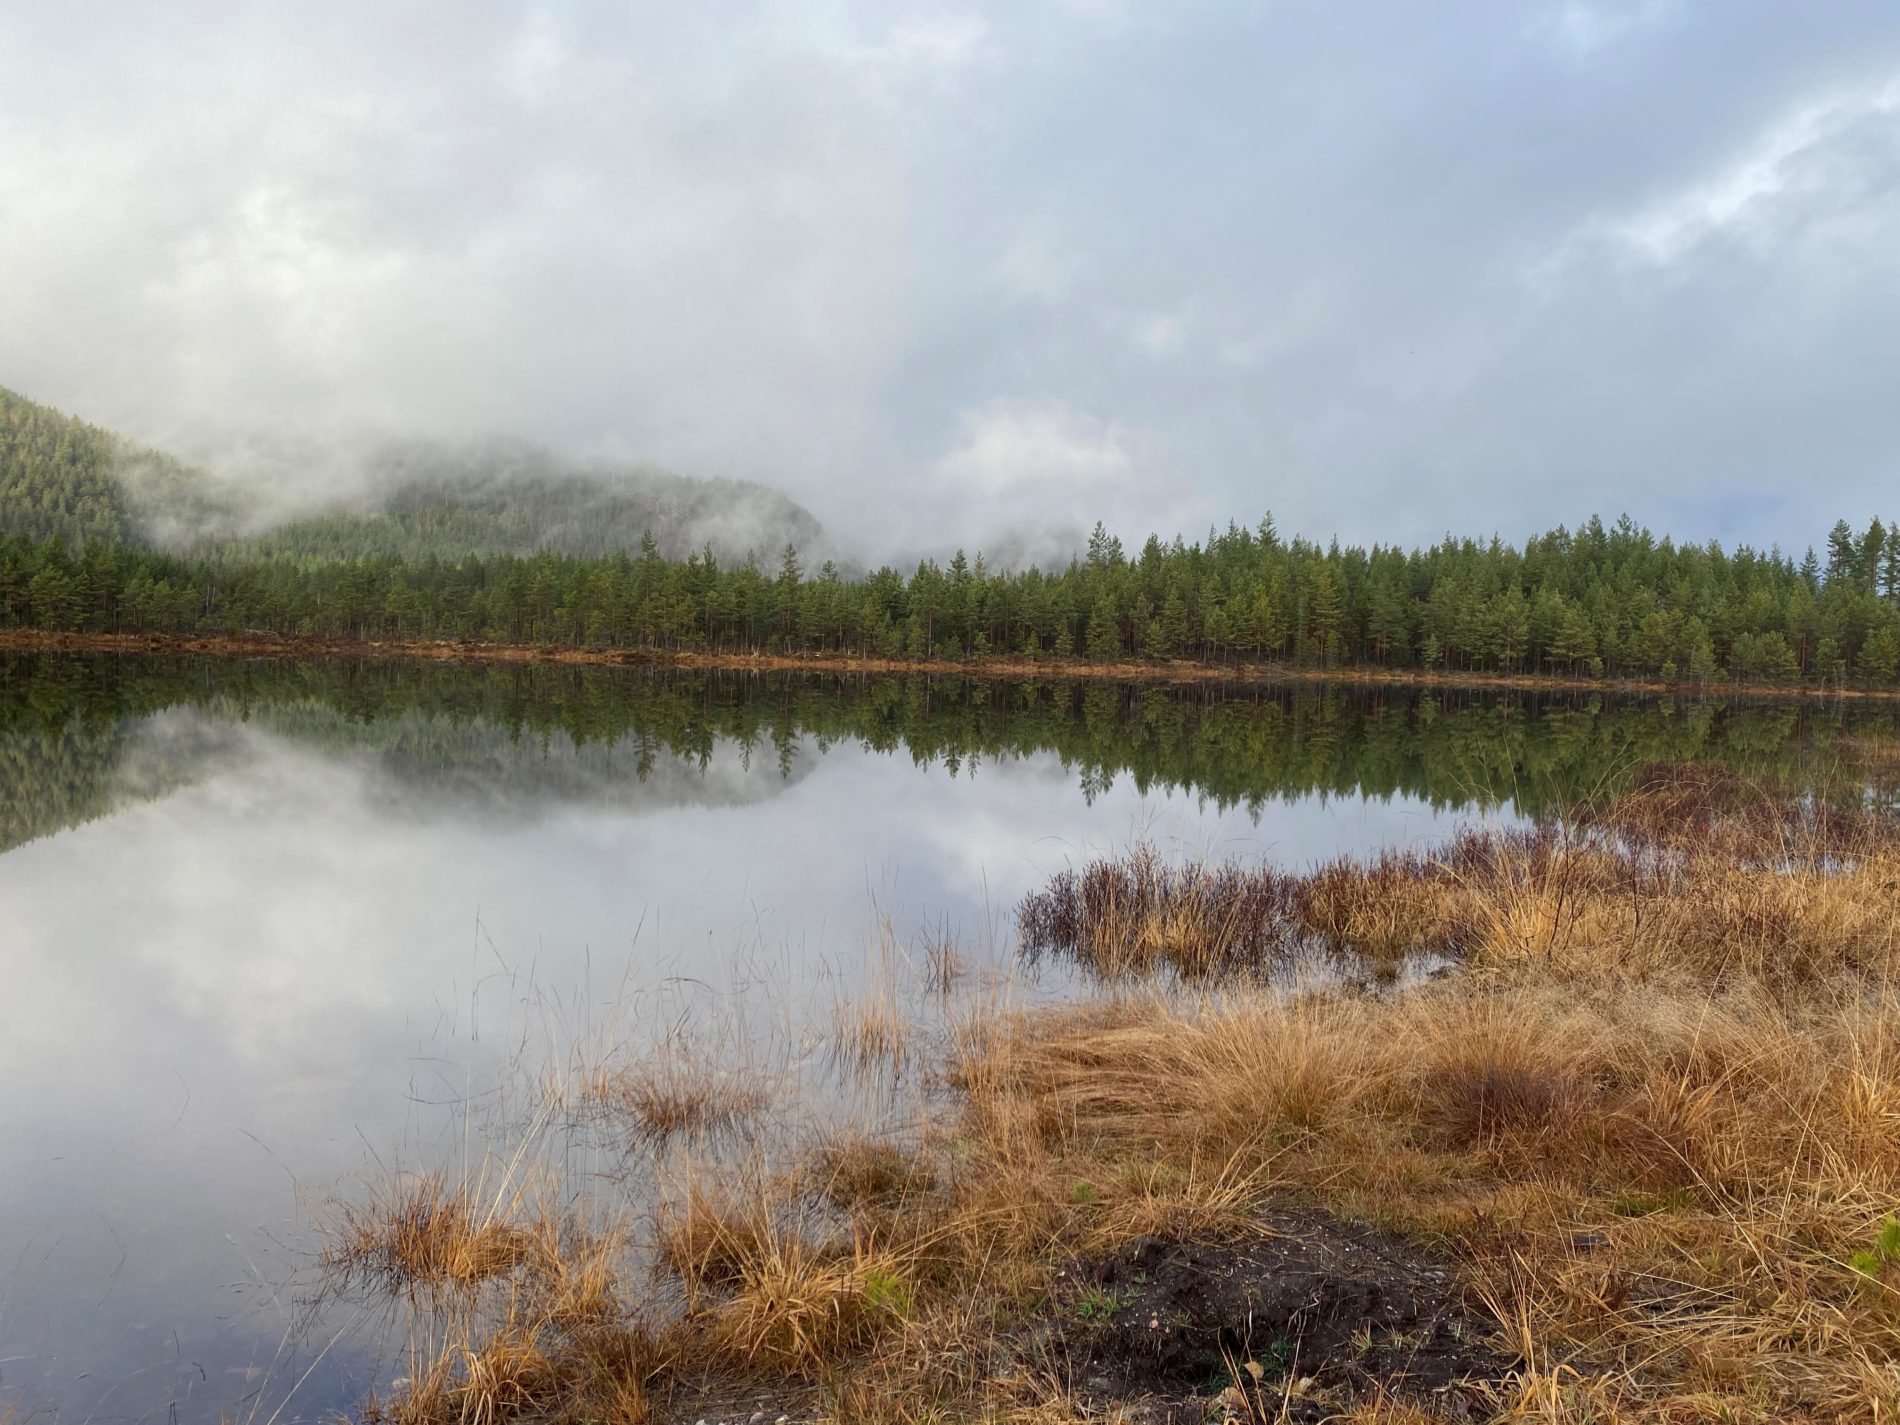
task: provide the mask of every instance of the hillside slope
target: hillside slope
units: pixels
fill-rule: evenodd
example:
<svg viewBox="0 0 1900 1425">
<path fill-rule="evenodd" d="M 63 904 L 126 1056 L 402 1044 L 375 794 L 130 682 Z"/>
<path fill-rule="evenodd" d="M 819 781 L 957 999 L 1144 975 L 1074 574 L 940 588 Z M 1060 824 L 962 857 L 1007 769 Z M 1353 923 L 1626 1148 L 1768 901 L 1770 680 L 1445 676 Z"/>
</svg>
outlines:
<svg viewBox="0 0 1900 1425">
<path fill-rule="evenodd" d="M 361 483 L 372 493 L 334 502 L 272 524 L 262 490 L 241 478 L 224 479 L 0 387 L 0 532 L 40 540 L 152 545 L 239 560 L 283 557 L 306 563 L 379 556 L 457 558 L 465 555 L 530 554 L 546 549 L 586 558 L 637 550 L 648 531 L 665 556 L 679 559 L 708 546 L 726 563 L 755 552 L 771 557 L 788 542 L 809 550 L 822 542 L 823 529 L 809 511 L 775 490 L 749 482 L 688 478 L 648 467 L 576 466 L 533 444 L 500 441 L 468 446 L 413 444 L 387 447 L 368 456 Z"/>
<path fill-rule="evenodd" d="M 127 487 L 114 473 L 122 443 L 110 433 L 27 400 L 0 387 L 0 531 L 39 540 L 54 536 L 72 543 L 94 540 L 126 543 L 137 535 Z"/>
</svg>

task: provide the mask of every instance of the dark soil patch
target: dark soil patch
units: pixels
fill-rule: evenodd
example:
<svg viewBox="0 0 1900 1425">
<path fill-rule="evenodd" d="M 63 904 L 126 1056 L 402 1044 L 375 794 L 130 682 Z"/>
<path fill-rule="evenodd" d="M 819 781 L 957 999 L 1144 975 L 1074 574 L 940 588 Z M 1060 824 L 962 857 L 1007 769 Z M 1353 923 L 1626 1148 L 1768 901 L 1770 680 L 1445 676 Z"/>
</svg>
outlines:
<svg viewBox="0 0 1900 1425">
<path fill-rule="evenodd" d="M 1204 1421 L 1224 1413 L 1254 1419 L 1323 1420 L 1346 1402 L 1374 1392 L 1407 1397 L 1446 1419 L 1483 1418 L 1487 1391 L 1518 1364 L 1483 1321 L 1469 1310 L 1450 1266 L 1415 1243 L 1306 1211 L 1282 1210 L 1263 1218 L 1264 1236 L 1239 1242 L 1203 1243 L 1147 1237 L 1071 1269 L 1060 1322 L 1049 1329 L 1038 1349 L 1095 1405 L 1133 1407 L 1156 1421 Z"/>
</svg>

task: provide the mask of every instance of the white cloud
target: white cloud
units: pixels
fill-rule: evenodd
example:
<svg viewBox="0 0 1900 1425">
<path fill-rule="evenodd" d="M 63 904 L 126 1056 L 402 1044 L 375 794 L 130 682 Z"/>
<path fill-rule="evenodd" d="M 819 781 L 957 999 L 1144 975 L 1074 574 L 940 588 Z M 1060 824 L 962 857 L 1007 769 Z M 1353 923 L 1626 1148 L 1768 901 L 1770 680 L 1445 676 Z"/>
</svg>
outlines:
<svg viewBox="0 0 1900 1425">
<path fill-rule="evenodd" d="M 979 57 L 991 29 L 981 15 L 966 15 L 910 20 L 893 27 L 880 49 L 879 57 L 886 62 L 908 69 L 952 70 L 970 63 Z"/>
<path fill-rule="evenodd" d="M 1681 262 L 1709 239 L 1728 235 L 1756 245 L 1772 245 L 1814 220 L 1834 221 L 1847 209 L 1869 203 L 1895 208 L 1894 179 L 1900 170 L 1900 76 L 1807 103 L 1767 129 L 1729 162 L 1689 187 L 1627 215 L 1591 224 L 1585 239 L 1609 243 L 1638 260 L 1659 267 Z"/>
<path fill-rule="evenodd" d="M 1092 264 L 1083 246 L 1048 212 L 1029 219 L 1012 237 L 994 264 L 993 277 L 1009 299 L 1052 306 L 1065 302 L 1091 276 Z"/>
<path fill-rule="evenodd" d="M 1135 441 L 1129 429 L 1078 411 L 1053 398 L 997 399 L 962 415 L 962 441 L 937 464 L 940 472 L 959 487 L 993 495 L 1028 487 L 1093 487 L 1127 477 L 1135 467 Z"/>
<path fill-rule="evenodd" d="M 1675 7 L 1671 0 L 1637 0 L 1633 3 L 1604 3 L 1600 0 L 1568 0 L 1538 14 L 1532 27 L 1565 54 L 1580 61 L 1591 61 L 1665 18 Z"/>
<path fill-rule="evenodd" d="M 1130 326 L 1130 337 L 1136 348 L 1148 356 L 1158 359 L 1171 357 L 1181 352 L 1190 334 L 1191 320 L 1186 312 L 1177 310 L 1147 313 L 1135 319 Z"/>
</svg>

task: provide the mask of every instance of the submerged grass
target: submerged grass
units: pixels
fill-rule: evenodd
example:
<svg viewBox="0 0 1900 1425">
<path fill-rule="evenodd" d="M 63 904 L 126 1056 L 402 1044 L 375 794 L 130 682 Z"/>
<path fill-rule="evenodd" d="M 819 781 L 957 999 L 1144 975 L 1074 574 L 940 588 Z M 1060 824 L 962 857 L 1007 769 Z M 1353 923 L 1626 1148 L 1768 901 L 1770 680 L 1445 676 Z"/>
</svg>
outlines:
<svg viewBox="0 0 1900 1425">
<path fill-rule="evenodd" d="M 1900 1067 L 1900 836 L 1879 812 L 1819 805 L 1704 771 L 1654 768 L 1625 800 L 1555 828 L 1464 832 L 1437 854 L 1395 855 L 1290 876 L 1267 869 L 1165 865 L 1148 852 L 1060 876 L 1023 908 L 1025 938 L 1077 958 L 1116 988 L 1078 1003 L 1026 1011 L 984 1000 L 937 1035 L 842 1027 L 837 1042 L 934 1068 L 936 1111 L 903 1133 L 832 1129 L 722 1159 L 687 1146 L 639 1247 L 537 1215 L 519 1195 L 485 1209 L 425 1180 L 347 1218 L 332 1262 L 361 1288 L 483 1302 L 381 1412 L 404 1423 L 696 1419 L 709 1379 L 766 1391 L 835 1421 L 1097 1419 L 1133 1398 L 1077 1369 L 1078 1354 L 1144 1329 L 1109 1285 L 1078 1286 L 1092 1263 L 1146 1241 L 1240 1243 L 1268 1236 L 1287 1209 L 1368 1224 L 1445 1256 L 1506 1367 L 1436 1393 L 1407 1392 L 1345 1361 L 1301 1358 L 1298 1320 L 1271 1352 L 1215 1341 L 1203 1411 L 1246 1419 L 1632 1421 L 1891 1420 L 1900 1401 Z M 1409 990 L 1281 994 L 1250 973 L 1310 940 L 1380 958 L 1429 949 L 1461 959 L 1463 971 Z M 874 996 L 865 1024 L 900 1018 L 892 996 Z"/>
</svg>

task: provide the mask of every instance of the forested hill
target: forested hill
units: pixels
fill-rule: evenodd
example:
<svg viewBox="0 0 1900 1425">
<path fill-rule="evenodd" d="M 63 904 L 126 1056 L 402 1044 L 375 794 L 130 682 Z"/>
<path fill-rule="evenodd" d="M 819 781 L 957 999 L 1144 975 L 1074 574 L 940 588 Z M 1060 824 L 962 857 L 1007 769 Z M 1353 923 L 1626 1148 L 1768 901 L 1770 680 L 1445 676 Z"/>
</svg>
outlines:
<svg viewBox="0 0 1900 1425">
<path fill-rule="evenodd" d="M 52 537 L 73 548 L 89 542 L 161 548 L 230 564 L 285 558 L 305 565 L 371 557 L 414 559 L 554 553 L 591 558 L 636 551 L 650 532 L 658 552 L 678 559 L 706 549 L 730 563 L 757 552 L 773 557 L 787 542 L 813 550 L 824 536 L 812 514 L 777 491 L 750 482 L 692 479 L 645 467 L 575 466 L 524 442 L 491 442 L 480 446 L 394 445 L 364 455 L 359 483 L 368 493 L 272 523 L 260 489 L 237 477 L 226 480 L 0 388 L 0 533 L 38 542 Z"/>
<path fill-rule="evenodd" d="M 470 554 L 527 556 L 545 550 L 589 559 L 636 551 L 649 533 L 659 553 L 677 559 L 707 549 L 734 563 L 755 552 L 775 556 L 787 542 L 808 550 L 820 544 L 824 530 L 810 512 L 775 490 L 750 482 L 687 478 L 648 467 L 616 468 L 567 466 L 543 448 L 517 442 L 492 442 L 477 447 L 395 446 L 375 456 L 367 481 L 379 493 L 362 503 L 343 505 L 291 521 L 227 548 L 235 558 L 330 560 L 379 557 L 457 559 Z"/>
<path fill-rule="evenodd" d="M 166 525 L 226 519 L 230 513 L 205 476 L 164 454 L 134 445 L 110 432 L 30 401 L 0 386 L 0 532 L 40 541 L 50 537 L 75 545 L 90 541 L 118 544 L 149 542 L 163 536 Z"/>
</svg>

